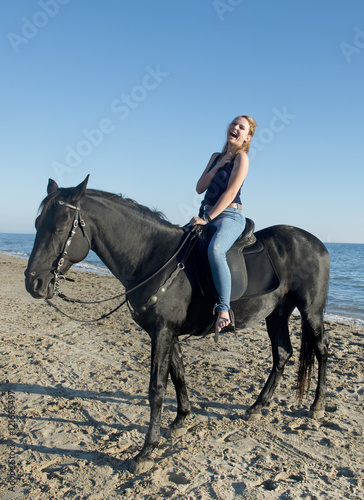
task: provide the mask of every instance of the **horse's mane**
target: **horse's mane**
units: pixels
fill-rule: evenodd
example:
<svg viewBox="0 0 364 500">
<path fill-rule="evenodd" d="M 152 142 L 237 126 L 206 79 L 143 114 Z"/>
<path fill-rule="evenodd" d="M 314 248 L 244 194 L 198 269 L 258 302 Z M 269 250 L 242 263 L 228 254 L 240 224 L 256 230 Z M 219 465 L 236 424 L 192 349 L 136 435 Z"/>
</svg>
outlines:
<svg viewBox="0 0 364 500">
<path fill-rule="evenodd" d="M 140 204 L 133 199 L 127 198 L 120 194 L 111 193 L 99 190 L 91 189 L 86 189 L 86 196 L 88 196 L 104 200 L 109 200 L 121 205 L 126 205 L 140 212 L 143 217 L 146 218 L 157 221 L 165 225 L 177 227 L 180 226 L 172 224 L 164 214 L 159 211 Z M 54 201 L 59 198 L 62 199 L 70 197 L 69 188 L 60 188 L 47 196 L 41 203 L 38 210 L 38 216 L 37 220 L 40 222 Z"/>
<path fill-rule="evenodd" d="M 141 213 L 143 217 L 152 219 L 169 225 L 169 226 L 173 225 L 168 219 L 162 212 L 155 209 L 150 208 L 146 206 L 142 205 L 134 200 L 126 197 L 121 194 L 110 193 L 105 191 L 90 189 L 86 189 L 86 195 L 116 202 L 115 204 L 126 205 L 136 210 Z"/>
</svg>

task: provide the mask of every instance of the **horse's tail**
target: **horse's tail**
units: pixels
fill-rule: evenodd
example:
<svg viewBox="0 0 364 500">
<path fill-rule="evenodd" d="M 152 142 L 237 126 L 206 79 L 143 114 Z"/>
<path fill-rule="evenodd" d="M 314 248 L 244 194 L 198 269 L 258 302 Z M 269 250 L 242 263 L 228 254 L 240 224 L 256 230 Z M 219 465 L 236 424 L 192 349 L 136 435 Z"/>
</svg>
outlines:
<svg viewBox="0 0 364 500">
<path fill-rule="evenodd" d="M 300 351 L 298 375 L 297 386 L 297 396 L 300 401 L 302 400 L 303 396 L 309 392 L 311 377 L 315 359 L 315 338 L 313 329 L 308 320 L 302 320 L 302 326 L 301 347 Z"/>
</svg>

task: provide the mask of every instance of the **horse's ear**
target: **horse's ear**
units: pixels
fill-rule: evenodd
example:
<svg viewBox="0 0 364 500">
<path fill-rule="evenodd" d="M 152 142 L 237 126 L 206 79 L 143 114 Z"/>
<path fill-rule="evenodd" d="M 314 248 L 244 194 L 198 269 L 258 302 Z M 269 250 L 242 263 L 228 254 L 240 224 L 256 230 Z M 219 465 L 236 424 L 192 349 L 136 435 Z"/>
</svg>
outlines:
<svg viewBox="0 0 364 500">
<path fill-rule="evenodd" d="M 58 185 L 53 179 L 49 179 L 47 189 L 47 194 L 49 195 L 54 192 L 58 189 Z"/>
<path fill-rule="evenodd" d="M 75 189 L 75 193 L 76 201 L 80 200 L 84 195 L 86 191 L 86 189 L 88 182 L 89 178 L 89 174 L 88 174 L 83 182 L 78 185 Z"/>
</svg>

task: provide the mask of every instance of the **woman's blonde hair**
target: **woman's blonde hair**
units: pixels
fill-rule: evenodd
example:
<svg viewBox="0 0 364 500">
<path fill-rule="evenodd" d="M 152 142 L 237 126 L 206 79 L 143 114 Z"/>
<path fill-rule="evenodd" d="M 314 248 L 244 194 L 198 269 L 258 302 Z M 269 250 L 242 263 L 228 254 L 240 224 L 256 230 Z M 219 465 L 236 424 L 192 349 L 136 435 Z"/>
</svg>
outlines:
<svg viewBox="0 0 364 500">
<path fill-rule="evenodd" d="M 248 134 L 252 138 L 255 132 L 257 126 L 258 126 L 255 120 L 251 117 L 247 115 L 240 115 L 234 119 L 229 125 L 230 128 L 231 123 L 238 118 L 244 118 L 248 121 L 249 125 L 249 130 Z M 240 152 L 243 151 L 247 154 L 249 152 L 251 140 L 247 141 L 245 141 L 241 148 L 240 148 L 236 151 L 235 156 Z M 224 155 L 227 151 L 228 146 L 228 142 L 226 142 L 221 154 Z"/>
</svg>

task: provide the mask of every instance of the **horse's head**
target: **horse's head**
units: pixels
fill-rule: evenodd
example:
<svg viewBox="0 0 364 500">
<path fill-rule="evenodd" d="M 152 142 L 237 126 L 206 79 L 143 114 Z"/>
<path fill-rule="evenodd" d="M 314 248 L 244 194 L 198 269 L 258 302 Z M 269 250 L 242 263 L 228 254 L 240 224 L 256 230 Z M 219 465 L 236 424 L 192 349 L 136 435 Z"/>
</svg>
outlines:
<svg viewBox="0 0 364 500">
<path fill-rule="evenodd" d="M 79 262 L 85 258 L 90 248 L 90 244 L 84 227 L 78 228 L 79 222 L 83 222 L 81 218 L 80 211 L 88 180 L 88 176 L 81 184 L 74 188 L 59 188 L 56 182 L 49 178 L 47 191 L 48 195 L 43 201 L 40 207 L 40 213 L 36 220 L 35 226 L 37 231 L 33 249 L 28 262 L 28 266 L 25 272 L 25 285 L 28 292 L 35 298 L 51 298 L 54 293 L 54 286 L 56 275 L 64 275 L 74 263 Z"/>
</svg>

